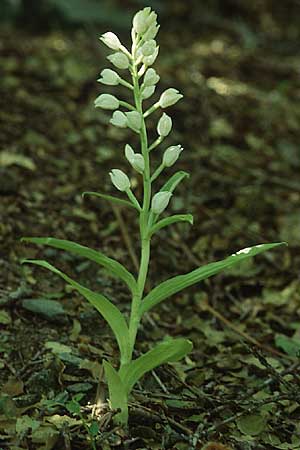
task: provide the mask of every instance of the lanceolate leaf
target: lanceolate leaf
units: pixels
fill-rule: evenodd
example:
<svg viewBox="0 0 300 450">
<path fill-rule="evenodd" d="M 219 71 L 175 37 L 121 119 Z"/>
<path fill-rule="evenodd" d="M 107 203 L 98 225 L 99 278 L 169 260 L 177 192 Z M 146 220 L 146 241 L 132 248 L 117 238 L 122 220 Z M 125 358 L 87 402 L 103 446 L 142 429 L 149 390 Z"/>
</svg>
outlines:
<svg viewBox="0 0 300 450">
<path fill-rule="evenodd" d="M 188 178 L 189 176 L 189 174 L 187 172 L 183 171 L 179 171 L 172 175 L 171 177 L 162 187 L 160 190 L 161 191 L 166 191 L 173 192 L 177 186 L 184 178 Z"/>
<path fill-rule="evenodd" d="M 127 394 L 122 381 L 117 371 L 106 361 L 103 362 L 105 374 L 108 385 L 110 402 L 113 409 L 121 409 L 121 412 L 116 415 L 115 419 L 121 423 L 127 423 L 128 417 L 128 405 Z"/>
<path fill-rule="evenodd" d="M 22 241 L 30 242 L 31 243 L 45 245 L 56 248 L 61 249 L 86 258 L 93 261 L 106 268 L 110 273 L 124 281 L 128 286 L 130 290 L 134 293 L 136 290 L 136 283 L 135 279 L 131 273 L 121 264 L 117 261 L 113 259 L 106 256 L 100 252 L 81 245 L 71 241 L 52 238 L 48 237 L 49 238 L 38 237 L 40 238 L 23 237 Z"/>
<path fill-rule="evenodd" d="M 156 305 L 165 299 L 173 295 L 187 287 L 197 283 L 214 275 L 227 268 L 239 263 L 245 259 L 256 255 L 265 251 L 284 244 L 286 243 L 272 243 L 270 244 L 262 244 L 249 248 L 243 249 L 221 261 L 211 263 L 194 270 L 187 274 L 177 276 L 163 282 L 152 290 L 144 299 L 142 302 L 140 312 L 142 314 L 149 310 Z"/>
<path fill-rule="evenodd" d="M 96 192 L 83 192 L 81 197 L 85 197 L 87 195 L 99 197 L 110 202 L 117 204 L 120 206 L 125 206 L 137 209 L 134 205 L 134 204 L 126 200 L 121 199 L 117 197 Z"/>
<path fill-rule="evenodd" d="M 189 222 L 192 226 L 193 222 L 193 216 L 190 214 L 177 214 L 179 215 L 174 215 L 163 219 L 158 222 L 151 228 L 150 233 L 153 234 L 157 232 L 159 230 L 171 224 L 173 224 L 179 222 Z"/>
<path fill-rule="evenodd" d="M 78 283 L 62 272 L 47 262 L 42 260 L 30 260 L 25 259 L 21 263 L 28 263 L 37 265 L 45 268 L 60 276 L 62 278 L 73 287 L 81 294 L 94 306 L 107 322 L 111 328 L 115 336 L 119 346 L 122 361 L 126 361 L 130 353 L 129 342 L 129 334 L 127 325 L 125 320 L 118 308 L 114 305 L 104 296 L 102 294 L 96 293 Z"/>
<path fill-rule="evenodd" d="M 135 384 L 145 373 L 150 371 L 164 363 L 177 361 L 183 357 L 192 350 L 193 345 L 189 340 L 181 338 L 173 339 L 160 343 L 156 347 L 132 362 L 120 370 L 120 375 L 127 393 L 128 395 Z"/>
</svg>

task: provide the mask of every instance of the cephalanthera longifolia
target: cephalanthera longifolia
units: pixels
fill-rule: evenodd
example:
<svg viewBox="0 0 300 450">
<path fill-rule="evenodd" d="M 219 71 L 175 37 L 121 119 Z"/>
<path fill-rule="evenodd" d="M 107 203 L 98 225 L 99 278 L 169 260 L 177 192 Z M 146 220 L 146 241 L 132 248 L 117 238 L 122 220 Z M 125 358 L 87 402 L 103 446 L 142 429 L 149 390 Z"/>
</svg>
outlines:
<svg viewBox="0 0 300 450">
<path fill-rule="evenodd" d="M 109 324 L 115 336 L 120 352 L 120 359 L 118 368 L 113 367 L 108 361 L 103 361 L 108 387 L 111 407 L 120 410 L 115 419 L 120 423 L 127 424 L 128 416 L 128 398 L 135 383 L 147 372 L 162 364 L 179 360 L 192 350 L 192 343 L 184 338 L 168 339 L 158 344 L 148 352 L 133 360 L 133 354 L 139 325 L 143 315 L 159 303 L 180 291 L 244 260 L 281 244 L 280 243 L 262 244 L 241 250 L 221 261 L 210 263 L 185 274 L 173 277 L 156 286 L 145 294 L 145 286 L 150 258 L 150 245 L 152 236 L 164 228 L 177 222 L 193 223 L 192 214 L 161 215 L 166 212 L 177 185 L 189 175 L 184 171 L 176 171 L 160 188 L 158 179 L 162 171 L 166 177 L 168 169 L 177 163 L 183 148 L 180 142 L 165 148 L 164 139 L 170 134 L 172 127 L 172 118 L 165 111 L 180 100 L 183 96 L 177 89 L 170 87 L 156 97 L 155 89 L 160 78 L 153 66 L 160 50 L 155 39 L 158 33 L 157 14 L 148 6 L 134 15 L 131 33 L 132 44 L 130 49 L 125 47 L 114 33 L 108 32 L 101 36 L 101 41 L 114 52 L 107 57 L 114 69 L 106 68 L 101 72 L 100 83 L 109 86 L 121 85 L 132 94 L 132 104 L 108 93 L 102 93 L 95 100 L 95 107 L 113 111 L 110 122 L 114 127 L 129 128 L 139 136 L 139 146 L 134 148 L 128 143 L 124 143 L 124 154 L 130 169 L 137 172 L 143 188 L 143 198 L 137 198 L 132 189 L 130 176 L 118 168 L 113 168 L 109 175 L 115 188 L 128 198 L 121 198 L 94 192 L 86 192 L 85 195 L 94 195 L 113 203 L 135 209 L 139 223 L 141 252 L 139 270 L 137 275 L 131 273 L 119 262 L 104 255 L 100 250 L 94 250 L 71 241 L 52 238 L 23 238 L 27 242 L 46 245 L 59 249 L 65 250 L 93 261 L 103 267 L 126 284 L 131 297 L 131 309 L 129 318 L 122 315 L 117 306 L 101 293 L 92 291 L 74 280 L 44 260 L 24 260 L 23 262 L 35 264 L 48 269 L 61 277 L 91 303 Z M 150 114 L 152 121 L 157 119 L 156 136 L 148 138 L 147 123 Z M 157 167 L 152 167 L 151 160 L 152 153 L 162 151 L 161 162 Z M 149 100 L 154 96 L 156 101 Z M 185 145 L 188 152 L 188 141 Z"/>
</svg>

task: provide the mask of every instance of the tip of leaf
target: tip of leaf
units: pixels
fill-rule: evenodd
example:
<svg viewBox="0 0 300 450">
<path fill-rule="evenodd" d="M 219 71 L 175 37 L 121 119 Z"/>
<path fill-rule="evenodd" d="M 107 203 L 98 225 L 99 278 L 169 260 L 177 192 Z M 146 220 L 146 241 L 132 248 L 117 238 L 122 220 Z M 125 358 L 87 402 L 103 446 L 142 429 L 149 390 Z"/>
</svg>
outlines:
<svg viewBox="0 0 300 450">
<path fill-rule="evenodd" d="M 190 177 L 190 174 L 188 172 L 184 171 L 179 171 L 179 173 L 188 178 Z"/>
<path fill-rule="evenodd" d="M 24 258 L 23 258 L 21 259 L 20 260 L 20 264 L 22 264 L 27 263 L 28 259 Z"/>
</svg>

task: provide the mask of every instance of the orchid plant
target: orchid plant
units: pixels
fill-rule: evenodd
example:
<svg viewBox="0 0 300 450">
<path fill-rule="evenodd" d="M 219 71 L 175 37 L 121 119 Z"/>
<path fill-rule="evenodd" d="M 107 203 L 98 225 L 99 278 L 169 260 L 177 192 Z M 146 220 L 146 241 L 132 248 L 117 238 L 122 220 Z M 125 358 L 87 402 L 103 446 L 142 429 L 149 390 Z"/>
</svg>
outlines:
<svg viewBox="0 0 300 450">
<path fill-rule="evenodd" d="M 134 150 L 130 144 L 125 144 L 125 156 L 133 170 L 138 173 L 143 184 L 143 199 L 138 199 L 132 190 L 130 177 L 118 168 L 111 169 L 110 176 L 112 183 L 116 189 L 127 195 L 127 199 L 94 192 L 87 192 L 83 195 L 94 195 L 113 203 L 135 209 L 138 217 L 140 234 L 141 252 L 139 270 L 136 277 L 119 262 L 100 252 L 67 240 L 40 237 L 22 238 L 27 242 L 45 245 L 59 249 L 65 250 L 93 261 L 103 267 L 126 284 L 131 296 L 131 310 L 129 319 L 120 312 L 117 306 L 101 293 L 95 292 L 80 284 L 44 260 L 26 260 L 22 261 L 43 267 L 57 274 L 89 301 L 99 312 L 110 326 L 118 344 L 120 355 L 119 365 L 117 369 L 108 361 L 103 362 L 108 385 L 110 405 L 114 409 L 119 411 L 115 417 L 118 422 L 126 426 L 128 419 L 128 398 L 135 384 L 144 374 L 162 364 L 176 361 L 186 356 L 192 349 L 192 342 L 183 338 L 168 338 L 143 355 L 134 358 L 134 351 L 138 329 L 143 315 L 164 300 L 190 286 L 260 253 L 280 245 L 280 243 L 262 244 L 241 250 L 221 261 L 210 263 L 185 274 L 176 276 L 165 281 L 155 287 L 149 292 L 145 293 L 145 285 L 149 266 L 151 238 L 162 229 L 177 222 L 193 223 L 192 214 L 178 214 L 161 217 L 167 208 L 176 187 L 188 174 L 182 171 L 175 172 L 162 187 L 157 188 L 157 180 L 160 174 L 176 163 L 183 149 L 180 144 L 169 146 L 164 152 L 160 164 L 152 170 L 150 158 L 152 152 L 156 152 L 171 131 L 173 119 L 164 111 L 179 101 L 182 97 L 178 90 L 171 88 L 165 90 L 153 104 L 144 109 L 144 105 L 154 93 L 160 77 L 152 66 L 158 56 L 159 48 L 155 39 L 158 32 L 157 15 L 149 6 L 134 15 L 131 34 L 132 45 L 130 50 L 125 47 L 114 33 L 108 32 L 102 35 L 101 41 L 114 52 L 107 57 L 116 70 L 106 68 L 101 72 L 100 83 L 109 86 L 123 85 L 134 96 L 131 104 L 105 92 L 96 98 L 95 107 L 113 111 L 110 121 L 112 125 L 122 128 L 128 127 L 139 136 L 140 148 Z M 149 144 L 146 122 L 149 116 L 162 111 L 157 123 L 157 137 Z M 123 77 L 122 72 L 129 74 L 127 79 Z"/>
</svg>

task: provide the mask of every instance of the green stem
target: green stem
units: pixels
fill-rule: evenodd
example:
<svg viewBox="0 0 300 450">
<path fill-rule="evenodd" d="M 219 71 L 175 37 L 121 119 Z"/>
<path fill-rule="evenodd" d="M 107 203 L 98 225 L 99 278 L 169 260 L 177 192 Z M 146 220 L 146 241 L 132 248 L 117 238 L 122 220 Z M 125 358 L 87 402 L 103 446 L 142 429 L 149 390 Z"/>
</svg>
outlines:
<svg viewBox="0 0 300 450">
<path fill-rule="evenodd" d="M 146 118 L 155 111 L 159 108 L 159 102 L 157 102 L 144 113 L 144 118 Z"/>
<path fill-rule="evenodd" d="M 155 181 L 155 180 L 161 173 L 164 169 L 166 167 L 162 164 L 160 164 L 160 166 L 156 169 L 151 178 L 151 182 Z"/>
<path fill-rule="evenodd" d="M 119 102 L 120 106 L 122 106 L 128 109 L 128 110 L 135 111 L 136 109 L 135 107 L 127 102 L 123 101 L 120 100 Z"/>
<path fill-rule="evenodd" d="M 159 136 L 150 146 L 148 150 L 149 150 L 149 152 L 153 150 L 155 148 L 162 142 L 164 138 L 161 136 Z"/>
<path fill-rule="evenodd" d="M 119 80 L 120 84 L 121 84 L 131 90 L 133 90 L 133 86 L 125 80 L 120 77 Z"/>
<path fill-rule="evenodd" d="M 138 211 L 141 211 L 142 210 L 140 205 L 138 201 L 131 190 L 129 188 L 126 192 L 126 193 L 128 196 L 128 197 L 134 206 Z"/>
<path fill-rule="evenodd" d="M 144 291 L 150 258 L 150 240 L 148 224 L 151 196 L 151 185 L 150 166 L 148 142 L 146 126 L 143 114 L 142 103 L 141 89 L 139 85 L 138 65 L 136 61 L 132 66 L 131 70 L 133 83 L 135 105 L 136 109 L 141 115 L 142 119 L 142 123 L 140 131 L 140 136 L 141 152 L 144 158 L 145 164 L 145 168 L 143 174 L 143 189 L 144 193 L 143 198 L 143 204 L 139 218 L 141 246 L 141 252 L 140 265 L 137 283 L 137 292 L 132 299 L 131 312 L 129 326 L 129 330 L 131 353 L 131 359 L 135 343 L 137 332 L 141 318 L 140 311 L 140 307 Z M 136 46 L 134 42 L 133 47 L 133 60 L 135 61 Z"/>
</svg>

